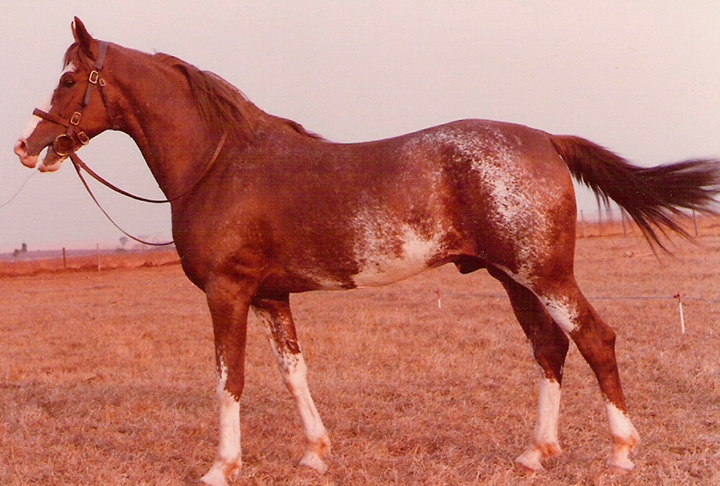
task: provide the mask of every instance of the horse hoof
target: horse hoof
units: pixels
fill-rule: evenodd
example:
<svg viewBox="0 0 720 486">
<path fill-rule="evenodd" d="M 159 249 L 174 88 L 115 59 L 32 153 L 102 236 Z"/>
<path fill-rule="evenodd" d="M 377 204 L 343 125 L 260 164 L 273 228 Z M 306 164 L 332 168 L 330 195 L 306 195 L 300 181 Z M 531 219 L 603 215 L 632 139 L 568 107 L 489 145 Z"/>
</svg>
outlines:
<svg viewBox="0 0 720 486">
<path fill-rule="evenodd" d="M 533 449 L 528 449 L 514 461 L 518 465 L 527 472 L 536 472 L 544 470 L 544 468 L 540 462 L 541 454 L 539 450 Z"/>
<path fill-rule="evenodd" d="M 562 451 L 558 443 L 556 442 L 540 445 L 531 445 L 516 459 L 516 463 L 531 471 L 541 471 L 545 469 L 539 460 L 544 459 L 554 458 L 562 455 Z"/>
<path fill-rule="evenodd" d="M 300 465 L 306 467 L 310 468 L 316 471 L 320 474 L 327 473 L 328 467 L 320 457 L 318 453 L 314 452 L 307 452 L 300 462 Z"/>
<path fill-rule="evenodd" d="M 632 471 L 635 467 L 634 463 L 628 458 L 626 454 L 617 455 L 613 455 L 609 458 L 607 463 L 611 471 L 620 474 L 624 474 Z"/>
<path fill-rule="evenodd" d="M 226 478 L 222 471 L 213 467 L 206 475 L 201 478 L 201 483 L 210 486 L 229 486 Z"/>
<path fill-rule="evenodd" d="M 216 461 L 206 475 L 201 478 L 201 483 L 211 486 L 229 486 L 228 480 L 233 481 L 237 478 L 241 467 L 241 463 L 235 464 L 230 464 L 220 461 Z"/>
</svg>

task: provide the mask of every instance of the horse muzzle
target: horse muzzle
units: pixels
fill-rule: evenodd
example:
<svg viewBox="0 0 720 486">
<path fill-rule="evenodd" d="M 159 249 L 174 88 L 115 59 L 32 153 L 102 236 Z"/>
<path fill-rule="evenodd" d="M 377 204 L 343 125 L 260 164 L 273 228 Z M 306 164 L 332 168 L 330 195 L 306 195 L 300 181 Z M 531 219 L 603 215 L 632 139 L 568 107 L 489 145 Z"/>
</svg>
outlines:
<svg viewBox="0 0 720 486">
<path fill-rule="evenodd" d="M 71 137 L 63 134 L 57 137 L 52 143 L 45 147 L 48 150 L 38 170 L 41 172 L 53 172 L 58 170 L 73 148 L 74 144 Z M 40 154 L 31 155 L 28 150 L 28 142 L 24 139 L 19 139 L 14 146 L 14 152 L 19 158 L 21 163 L 25 166 L 32 169 L 36 168 L 40 159 Z"/>
<path fill-rule="evenodd" d="M 19 139 L 14 146 L 14 152 L 19 158 L 21 163 L 25 166 L 32 169 L 36 167 L 39 159 L 39 155 L 29 155 L 27 149 L 27 142 L 23 139 Z"/>
</svg>

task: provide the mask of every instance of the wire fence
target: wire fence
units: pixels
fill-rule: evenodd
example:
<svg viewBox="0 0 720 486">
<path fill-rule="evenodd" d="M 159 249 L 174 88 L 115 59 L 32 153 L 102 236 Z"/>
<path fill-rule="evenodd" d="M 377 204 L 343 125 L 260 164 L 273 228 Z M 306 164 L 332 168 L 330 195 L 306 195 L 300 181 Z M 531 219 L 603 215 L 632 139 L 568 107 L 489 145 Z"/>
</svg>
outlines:
<svg viewBox="0 0 720 486">
<path fill-rule="evenodd" d="M 621 208 L 614 204 L 604 209 L 600 207 L 596 210 L 592 211 L 584 209 L 578 211 L 577 226 L 577 238 L 584 238 L 598 236 L 609 236 L 621 234 L 625 236 L 642 234 L 640 230 L 629 215 Z M 701 215 L 694 211 L 685 213 L 680 213 L 675 216 L 677 220 L 691 236 L 697 237 L 703 234 L 713 233 L 718 234 L 717 228 L 720 227 L 720 219 Z"/>
</svg>

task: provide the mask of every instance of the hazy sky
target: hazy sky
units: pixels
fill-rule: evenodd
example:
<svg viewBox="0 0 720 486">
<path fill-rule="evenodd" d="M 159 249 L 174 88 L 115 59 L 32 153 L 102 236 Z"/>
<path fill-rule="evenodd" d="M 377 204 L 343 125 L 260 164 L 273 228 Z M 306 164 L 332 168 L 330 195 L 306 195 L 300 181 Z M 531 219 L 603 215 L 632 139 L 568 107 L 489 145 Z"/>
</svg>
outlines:
<svg viewBox="0 0 720 486">
<path fill-rule="evenodd" d="M 137 1 L 107 2 L 5 1 L 0 18 L 0 58 L 5 69 L 0 79 L 0 140 L 5 156 L 0 159 L 0 205 L 34 172 L 21 166 L 11 149 L 35 107 L 45 99 L 58 82 L 63 54 L 72 41 L 70 23 L 77 14 L 95 37 L 149 52 L 164 51 L 225 77 L 265 111 L 296 120 L 309 129 L 337 142 L 362 141 L 393 136 L 460 118 L 484 118 L 515 122 L 552 132 L 579 135 L 604 145 L 643 166 L 705 156 L 720 156 L 720 5 L 717 0 L 562 1 L 558 0 L 398 1 Z M 0 252 L 27 244 L 31 248 L 116 245 L 121 234 L 98 212 L 68 162 L 57 174 L 34 174 L 18 197 L 0 210 Z M 99 172 L 126 189 L 153 197 L 161 195 L 132 140 L 121 133 L 105 132 L 82 151 L 83 159 Z M 110 213 L 130 232 L 159 240 L 170 237 L 169 209 L 127 200 L 98 187 L 97 193 Z M 581 207 L 594 212 L 594 198 L 580 194 Z"/>
</svg>

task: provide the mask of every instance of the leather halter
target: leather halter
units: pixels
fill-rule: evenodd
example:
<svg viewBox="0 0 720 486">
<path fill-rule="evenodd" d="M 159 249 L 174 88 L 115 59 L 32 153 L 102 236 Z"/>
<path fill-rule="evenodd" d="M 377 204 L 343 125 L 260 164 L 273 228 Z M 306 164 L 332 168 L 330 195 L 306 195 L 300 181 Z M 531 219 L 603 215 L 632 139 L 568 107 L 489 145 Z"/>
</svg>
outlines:
<svg viewBox="0 0 720 486">
<path fill-rule="evenodd" d="M 92 94 L 96 85 L 101 87 L 105 86 L 105 80 L 101 77 L 100 73 L 104 64 L 109 44 L 106 42 L 99 42 L 100 49 L 99 53 L 93 65 L 93 69 L 88 76 L 88 85 L 83 99 L 78 107 L 68 121 L 58 116 L 36 108 L 33 112 L 34 115 L 67 128 L 66 133 L 58 136 L 52 144 L 52 148 L 58 156 L 63 157 L 69 156 L 74 152 L 75 140 L 79 141 L 83 145 L 87 145 L 90 141 L 90 137 L 82 130 L 79 127 L 83 111 L 90 103 Z"/>
<path fill-rule="evenodd" d="M 138 196 L 121 189 L 94 172 L 77 154 L 74 148 L 79 141 L 83 146 L 89 144 L 90 138 L 79 126 L 84 109 L 89 105 L 95 86 L 103 87 L 107 84 L 101 76 L 101 71 L 105 61 L 109 43 L 100 40 L 99 44 L 100 48 L 97 58 L 93 64 L 93 68 L 88 77 L 88 85 L 82 101 L 69 120 L 36 108 L 33 112 L 34 115 L 51 122 L 66 127 L 66 132 L 56 137 L 51 146 L 52 150 L 60 157 L 69 157 L 73 164 L 83 185 L 97 206 L 117 229 L 130 238 L 143 244 L 154 246 L 163 246 L 172 245 L 174 241 L 159 243 L 150 242 L 138 238 L 128 233 L 117 224 L 100 204 L 81 173 L 82 168 L 97 181 L 114 191 L 133 199 L 150 203 L 170 203 L 184 197 L 197 187 L 213 166 L 220 154 L 228 135 L 225 130 L 210 160 L 194 183 L 175 196 L 165 199 L 151 199 Z"/>
</svg>

